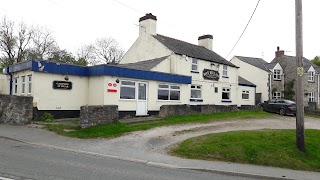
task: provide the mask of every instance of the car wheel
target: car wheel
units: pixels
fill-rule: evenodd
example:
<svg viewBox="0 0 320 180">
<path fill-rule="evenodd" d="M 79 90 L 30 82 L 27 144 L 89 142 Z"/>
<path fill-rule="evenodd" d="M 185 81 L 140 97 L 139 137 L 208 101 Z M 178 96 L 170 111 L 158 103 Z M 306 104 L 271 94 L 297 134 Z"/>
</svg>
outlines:
<svg viewBox="0 0 320 180">
<path fill-rule="evenodd" d="M 280 109 L 280 110 L 279 114 L 283 116 L 286 115 L 285 109 Z"/>
</svg>

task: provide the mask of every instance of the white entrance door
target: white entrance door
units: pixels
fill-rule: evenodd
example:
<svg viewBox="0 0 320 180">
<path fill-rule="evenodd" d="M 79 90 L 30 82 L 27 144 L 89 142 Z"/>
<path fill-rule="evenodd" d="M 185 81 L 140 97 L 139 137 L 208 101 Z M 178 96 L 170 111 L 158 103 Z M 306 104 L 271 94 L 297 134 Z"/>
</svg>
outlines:
<svg viewBox="0 0 320 180">
<path fill-rule="evenodd" d="M 138 89 L 137 96 L 138 94 L 137 102 L 137 106 L 136 115 L 140 116 L 143 115 L 147 115 L 147 84 L 145 83 L 140 82 L 138 83 L 138 87 L 137 91 Z"/>
</svg>

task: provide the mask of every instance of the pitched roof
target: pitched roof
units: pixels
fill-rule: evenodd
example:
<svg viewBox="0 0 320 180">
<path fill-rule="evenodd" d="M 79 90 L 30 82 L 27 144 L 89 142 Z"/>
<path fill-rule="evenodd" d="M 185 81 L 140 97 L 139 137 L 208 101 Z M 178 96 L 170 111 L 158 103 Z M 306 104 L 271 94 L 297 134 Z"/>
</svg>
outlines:
<svg viewBox="0 0 320 180">
<path fill-rule="evenodd" d="M 158 58 L 142 61 L 136 62 L 137 63 L 120 64 L 116 65 L 116 66 L 125 68 L 138 70 L 149 71 L 160 63 L 168 57 L 169 56 L 166 56 Z"/>
<path fill-rule="evenodd" d="M 285 58 L 285 59 L 289 60 L 287 62 L 297 63 L 296 62 L 296 58 L 295 56 L 291 56 L 285 55 L 281 57 L 277 57 L 272 60 L 271 63 L 277 63 L 281 61 L 281 59 Z M 316 70 L 318 66 L 314 64 L 309 60 L 304 57 L 303 56 L 303 60 L 302 58 L 303 62 L 304 66 L 303 66 L 306 73 L 308 71 L 311 66 L 313 66 Z"/>
<path fill-rule="evenodd" d="M 244 86 L 256 87 L 256 85 L 245 79 L 240 76 L 238 76 L 238 84 Z"/>
<path fill-rule="evenodd" d="M 152 36 L 165 46 L 172 51 L 177 54 L 184 55 L 195 58 L 218 63 L 238 68 L 238 67 L 225 59 L 216 53 L 201 46 L 196 45 L 179 40 L 168 37 L 161 35 L 158 35 L 160 34 Z"/>
<path fill-rule="evenodd" d="M 265 66 L 269 63 L 264 60 L 260 58 L 247 57 L 241 56 L 234 56 L 236 57 L 242 61 L 247 63 L 258 68 L 263 70 L 269 72 L 269 68 L 268 68 Z"/>
<path fill-rule="evenodd" d="M 272 69 L 277 65 L 275 64 L 279 64 L 276 62 L 274 63 L 269 63 L 265 65 L 268 70 Z"/>
</svg>

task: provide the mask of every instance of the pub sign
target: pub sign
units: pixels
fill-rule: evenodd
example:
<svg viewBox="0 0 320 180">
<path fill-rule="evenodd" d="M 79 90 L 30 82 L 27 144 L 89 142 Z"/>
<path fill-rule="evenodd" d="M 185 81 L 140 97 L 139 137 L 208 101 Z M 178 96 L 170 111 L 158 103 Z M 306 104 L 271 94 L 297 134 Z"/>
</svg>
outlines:
<svg viewBox="0 0 320 180">
<path fill-rule="evenodd" d="M 72 82 L 66 81 L 53 81 L 53 89 L 69 90 L 73 89 L 72 88 Z"/>
<path fill-rule="evenodd" d="M 220 76 L 219 77 L 219 72 L 214 70 L 208 69 L 204 69 L 203 72 L 203 78 L 205 79 L 218 81 Z"/>
</svg>

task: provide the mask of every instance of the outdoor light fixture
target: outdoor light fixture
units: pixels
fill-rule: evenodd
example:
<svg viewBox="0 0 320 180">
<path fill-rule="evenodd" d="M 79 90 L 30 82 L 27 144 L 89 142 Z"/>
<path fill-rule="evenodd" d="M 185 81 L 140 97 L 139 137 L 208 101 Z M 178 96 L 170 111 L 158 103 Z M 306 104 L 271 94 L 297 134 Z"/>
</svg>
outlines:
<svg viewBox="0 0 320 180">
<path fill-rule="evenodd" d="M 64 79 L 67 81 L 69 80 L 69 77 L 67 76 L 66 75 Z"/>
</svg>

